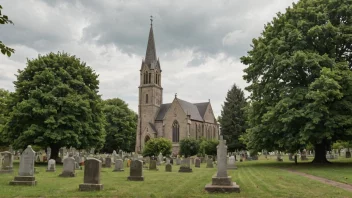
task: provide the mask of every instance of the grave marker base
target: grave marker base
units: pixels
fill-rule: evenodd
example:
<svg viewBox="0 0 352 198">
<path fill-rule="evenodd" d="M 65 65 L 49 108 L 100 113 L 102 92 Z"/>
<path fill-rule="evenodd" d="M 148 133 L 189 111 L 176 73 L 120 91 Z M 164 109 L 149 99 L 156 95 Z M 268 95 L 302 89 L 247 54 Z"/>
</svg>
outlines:
<svg viewBox="0 0 352 198">
<path fill-rule="evenodd" d="M 179 171 L 177 172 L 192 172 L 192 169 L 188 167 L 180 167 Z"/>
<path fill-rule="evenodd" d="M 231 181 L 231 177 L 230 176 L 226 177 L 219 177 L 213 176 L 212 179 L 212 183 L 205 186 L 205 190 L 208 192 L 235 192 L 239 193 L 240 191 L 240 187 L 236 183 Z"/>
<path fill-rule="evenodd" d="M 79 190 L 82 191 L 99 191 L 103 190 L 103 184 L 87 184 L 83 183 L 85 184 L 80 184 L 79 186 Z"/>
<path fill-rule="evenodd" d="M 12 181 L 8 184 L 13 185 L 20 185 L 31 186 L 35 186 L 37 183 L 37 181 L 36 181 L 34 176 L 16 176 L 13 181 Z"/>
<path fill-rule="evenodd" d="M 141 176 L 129 176 L 128 179 L 130 181 L 144 181 L 144 176 L 139 177 Z"/>
</svg>

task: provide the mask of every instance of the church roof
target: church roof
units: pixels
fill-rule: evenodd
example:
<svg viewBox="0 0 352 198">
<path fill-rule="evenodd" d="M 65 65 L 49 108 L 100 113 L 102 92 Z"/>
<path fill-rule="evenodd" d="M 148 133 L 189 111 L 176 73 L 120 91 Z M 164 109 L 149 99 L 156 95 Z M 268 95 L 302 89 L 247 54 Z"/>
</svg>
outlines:
<svg viewBox="0 0 352 198">
<path fill-rule="evenodd" d="M 196 105 L 200 114 L 202 117 L 203 119 L 205 114 L 205 113 L 208 106 L 210 102 L 205 102 L 203 103 L 194 103 L 194 105 Z"/>
<path fill-rule="evenodd" d="M 210 102 L 201 103 L 197 103 L 193 104 L 189 102 L 177 98 L 177 100 L 185 113 L 190 115 L 191 116 L 191 120 L 202 121 L 204 121 L 204 117 L 207 106 L 209 103 Z M 167 104 L 162 104 L 155 120 L 158 121 L 162 121 L 171 105 L 171 103 L 165 103 Z"/>
<path fill-rule="evenodd" d="M 155 120 L 160 121 L 162 121 L 164 118 L 168 110 L 171 105 L 171 103 L 167 103 L 165 104 L 161 104 L 158 114 Z"/>
<path fill-rule="evenodd" d="M 180 99 L 178 97 L 177 99 L 185 113 L 191 116 L 191 120 L 203 121 L 204 120 L 202 116 L 200 114 L 198 109 L 196 105 Z"/>
<path fill-rule="evenodd" d="M 157 62 L 157 60 L 155 44 L 153 31 L 153 27 L 151 24 L 149 35 L 147 47 L 145 59 L 145 63 L 149 65 L 150 64 L 155 63 L 153 62 Z"/>
</svg>

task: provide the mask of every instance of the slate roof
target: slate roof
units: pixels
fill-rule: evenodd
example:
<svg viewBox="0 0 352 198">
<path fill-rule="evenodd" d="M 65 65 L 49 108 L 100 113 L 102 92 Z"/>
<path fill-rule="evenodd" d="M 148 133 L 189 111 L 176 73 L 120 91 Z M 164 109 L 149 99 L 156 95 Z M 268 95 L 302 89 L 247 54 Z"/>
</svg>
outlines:
<svg viewBox="0 0 352 198">
<path fill-rule="evenodd" d="M 200 114 L 203 119 L 205 114 L 208 104 L 209 106 L 209 102 L 204 102 L 206 103 L 194 103 L 194 105 L 196 105 Z"/>
<path fill-rule="evenodd" d="M 166 113 L 171 105 L 171 103 L 167 103 L 165 104 L 161 104 L 158 114 L 155 120 L 158 121 L 162 121 L 165 116 Z"/>
<path fill-rule="evenodd" d="M 177 98 L 177 100 L 185 113 L 190 115 L 191 116 L 191 120 L 202 121 L 204 121 L 204 116 L 207 106 L 209 103 L 210 102 L 201 103 L 197 103 L 193 104 L 189 102 Z M 171 103 L 166 103 L 168 104 L 162 104 L 159 111 L 157 116 L 155 120 L 158 121 L 162 121 L 171 105 Z"/>
<path fill-rule="evenodd" d="M 149 124 L 154 132 L 157 133 L 157 131 L 155 125 L 151 123 L 149 123 Z"/>
</svg>

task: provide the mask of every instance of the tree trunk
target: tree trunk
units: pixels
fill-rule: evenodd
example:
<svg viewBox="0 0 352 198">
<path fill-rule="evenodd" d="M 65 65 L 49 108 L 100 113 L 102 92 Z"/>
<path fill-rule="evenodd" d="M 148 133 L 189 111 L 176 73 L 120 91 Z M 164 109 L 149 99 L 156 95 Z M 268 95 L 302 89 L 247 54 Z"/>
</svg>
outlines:
<svg viewBox="0 0 352 198">
<path fill-rule="evenodd" d="M 50 159 L 54 159 L 56 161 L 58 160 L 56 159 L 60 156 L 58 156 L 60 147 L 58 146 L 56 146 L 52 145 L 51 147 L 50 145 L 51 151 Z"/>
<path fill-rule="evenodd" d="M 294 157 L 295 165 L 297 165 L 298 164 L 297 159 L 297 154 L 295 154 Z"/>
<path fill-rule="evenodd" d="M 319 144 L 315 144 L 314 146 L 315 150 L 314 149 L 315 153 L 315 156 L 312 162 L 313 163 L 330 163 L 326 158 L 326 146 L 324 142 L 323 140 L 323 142 Z"/>
</svg>

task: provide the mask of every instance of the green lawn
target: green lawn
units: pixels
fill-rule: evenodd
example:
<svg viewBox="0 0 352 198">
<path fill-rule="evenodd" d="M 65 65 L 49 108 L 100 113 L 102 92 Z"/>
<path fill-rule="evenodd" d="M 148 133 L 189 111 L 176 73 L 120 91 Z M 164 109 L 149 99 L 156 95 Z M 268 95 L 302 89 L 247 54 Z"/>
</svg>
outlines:
<svg viewBox="0 0 352 198">
<path fill-rule="evenodd" d="M 0 197 L 105 197 L 352 197 L 352 193 L 338 188 L 334 187 L 294 174 L 282 169 L 293 166 L 286 161 L 282 163 L 275 163 L 274 158 L 270 160 L 262 159 L 258 161 L 238 162 L 238 169 L 228 171 L 232 178 L 241 188 L 241 194 L 209 194 L 204 191 L 204 186 L 211 181 L 212 175 L 216 173 L 216 168 L 212 169 L 205 168 L 205 164 L 201 164 L 202 168 L 193 168 L 194 173 L 178 173 L 179 166 L 173 166 L 173 172 L 169 173 L 164 171 L 164 166 L 159 167 L 160 171 L 152 171 L 144 170 L 145 182 L 138 182 L 126 181 L 130 170 L 126 167 L 125 172 L 112 172 L 113 169 L 103 168 L 101 182 L 104 186 L 104 190 L 99 192 L 82 192 L 78 191 L 79 184 L 83 182 L 83 171 L 77 171 L 77 177 L 73 178 L 62 178 L 58 177 L 62 170 L 62 166 L 57 166 L 57 172 L 53 173 L 47 173 L 44 166 L 37 166 L 40 173 L 35 176 L 38 183 L 36 187 L 10 186 L 8 184 L 17 173 L 18 164 L 15 164 L 15 174 L 4 174 L 0 175 Z M 309 165 L 302 165 L 302 171 L 310 171 Z M 346 165 L 342 165 L 344 168 L 335 168 L 341 175 Z"/>
</svg>

